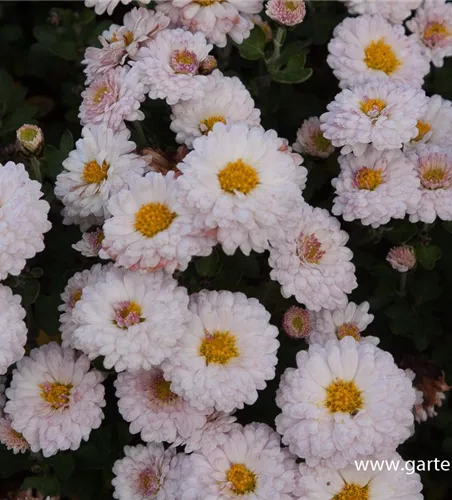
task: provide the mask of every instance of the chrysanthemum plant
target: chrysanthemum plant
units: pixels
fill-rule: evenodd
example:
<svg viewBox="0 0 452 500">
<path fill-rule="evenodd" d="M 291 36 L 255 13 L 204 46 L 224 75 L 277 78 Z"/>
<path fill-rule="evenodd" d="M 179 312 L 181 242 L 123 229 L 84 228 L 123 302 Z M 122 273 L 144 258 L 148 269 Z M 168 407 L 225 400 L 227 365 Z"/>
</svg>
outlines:
<svg viewBox="0 0 452 500">
<path fill-rule="evenodd" d="M 420 475 L 396 471 L 365 473 L 356 470 L 355 460 L 403 460 L 452 459 L 452 412 L 447 397 L 451 377 L 450 316 L 452 221 L 452 91 L 448 83 L 452 75 L 452 5 L 441 1 L 383 0 L 377 10 L 373 1 L 306 2 L 302 0 L 145 0 L 90 0 L 64 9 L 22 3 L 19 26 L 15 4 L 1 10 L 7 26 L 0 34 L 0 46 L 8 44 L 0 81 L 0 498 L 207 500 L 228 499 L 315 500 L 450 499 L 451 476 L 419 466 Z M 24 49 L 34 37 L 29 57 Z"/>
</svg>

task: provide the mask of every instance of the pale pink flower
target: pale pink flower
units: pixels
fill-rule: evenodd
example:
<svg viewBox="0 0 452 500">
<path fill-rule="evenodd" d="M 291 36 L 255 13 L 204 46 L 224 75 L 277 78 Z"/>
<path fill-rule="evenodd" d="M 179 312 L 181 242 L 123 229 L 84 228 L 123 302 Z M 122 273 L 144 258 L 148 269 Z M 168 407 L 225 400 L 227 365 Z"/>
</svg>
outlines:
<svg viewBox="0 0 452 500">
<path fill-rule="evenodd" d="M 321 129 L 320 128 L 321 123 L 319 117 L 310 117 L 303 122 L 300 128 L 297 132 L 297 140 L 293 145 L 293 149 L 298 152 L 321 158 L 328 158 L 333 153 L 335 149 L 330 140 L 325 138 Z"/>
<path fill-rule="evenodd" d="M 72 246 L 72 248 L 80 252 L 83 256 L 88 257 L 97 257 L 102 247 L 102 243 L 104 239 L 104 233 L 101 228 L 97 228 L 96 230 L 88 232 L 84 232 L 81 240 Z"/>
<path fill-rule="evenodd" d="M 416 262 L 416 257 L 415 252 L 413 247 L 408 245 L 404 245 L 397 247 L 393 247 L 389 252 L 386 259 L 391 265 L 394 269 L 400 272 L 406 272 L 410 270 L 415 266 Z"/>
<path fill-rule="evenodd" d="M 82 125 L 104 123 L 107 127 L 117 131 L 124 126 L 123 120 L 132 121 L 143 120 L 144 116 L 143 112 L 139 110 L 141 102 L 145 101 L 145 96 L 147 89 L 139 77 L 139 75 L 135 69 L 127 66 L 111 69 L 104 74 L 97 77 L 91 84 L 82 94 L 83 101 L 81 105 L 79 115 Z"/>
<path fill-rule="evenodd" d="M 312 331 L 312 317 L 310 311 L 296 306 L 292 306 L 284 313 L 282 326 L 285 332 L 288 336 L 297 339 L 307 337 Z"/>
<path fill-rule="evenodd" d="M 294 26 L 301 23 L 305 17 L 306 9 L 304 0 L 269 0 L 267 4 L 266 11 L 267 16 L 285 26 Z"/>
<path fill-rule="evenodd" d="M 27 452 L 30 448 L 28 443 L 22 435 L 11 427 L 11 422 L 9 418 L 0 418 L 0 442 L 9 450 L 13 451 L 14 454 Z"/>
</svg>

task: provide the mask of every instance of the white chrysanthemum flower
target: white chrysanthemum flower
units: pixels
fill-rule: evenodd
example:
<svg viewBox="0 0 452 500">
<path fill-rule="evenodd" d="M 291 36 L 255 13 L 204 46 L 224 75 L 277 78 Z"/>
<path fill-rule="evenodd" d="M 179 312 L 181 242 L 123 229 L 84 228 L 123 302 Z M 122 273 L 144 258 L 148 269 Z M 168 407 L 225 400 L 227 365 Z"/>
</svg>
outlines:
<svg viewBox="0 0 452 500">
<path fill-rule="evenodd" d="M 403 219 L 409 209 L 416 209 L 420 198 L 419 187 L 420 183 L 413 164 L 399 149 L 379 151 L 369 146 L 362 156 L 356 156 L 352 153 L 339 157 L 339 163 L 341 168 L 339 176 L 331 181 L 335 191 L 335 195 L 332 213 L 337 216 L 341 214 L 345 221 L 352 221 L 358 219 L 365 225 L 370 225 L 375 228 L 388 223 L 392 219 Z"/>
<path fill-rule="evenodd" d="M 239 45 L 248 37 L 253 26 L 249 14 L 258 14 L 263 8 L 263 0 L 211 0 L 207 1 L 191 0 L 157 0 L 157 10 L 163 11 L 170 16 L 174 25 L 183 27 L 193 32 L 202 32 L 209 42 L 220 47 L 225 47 L 227 43 L 227 35 Z"/>
<path fill-rule="evenodd" d="M 185 446 L 185 452 L 190 453 L 196 451 L 204 455 L 211 453 L 215 448 L 224 446 L 233 430 L 242 428 L 234 415 L 216 411 L 207 417 L 207 421 L 201 429 L 196 429 L 185 439 L 180 439 L 173 444 L 173 446 Z"/>
<path fill-rule="evenodd" d="M 265 12 L 267 16 L 280 24 L 284 26 L 295 26 L 303 21 L 306 14 L 306 6 L 304 0 L 268 0 L 266 4 L 266 8 Z"/>
<path fill-rule="evenodd" d="M 140 109 L 141 104 L 145 99 L 148 88 L 142 80 L 142 76 L 136 67 L 123 66 L 110 69 L 106 72 L 97 76 L 88 87 L 82 93 L 82 102 L 79 115 L 82 125 L 90 125 L 102 124 L 116 131 L 125 127 L 124 121 L 144 120 L 144 114 Z"/>
<path fill-rule="evenodd" d="M 341 91 L 327 107 L 328 111 L 320 117 L 322 122 L 321 129 L 327 139 L 331 140 L 332 144 L 337 147 L 342 147 L 342 154 L 353 152 L 357 155 L 362 155 L 369 143 L 378 150 L 393 149 L 400 149 L 402 145 L 418 135 L 417 123 L 427 110 L 428 99 L 423 90 L 406 85 L 402 85 L 383 78 L 374 78 L 371 82 Z"/>
<path fill-rule="evenodd" d="M 369 342 L 378 345 L 379 341 L 378 337 L 368 336 L 362 337 L 361 334 L 373 320 L 374 316 L 368 313 L 370 306 L 368 302 L 364 302 L 358 305 L 350 301 L 346 307 L 340 308 L 332 311 L 323 309 L 321 311 L 312 313 L 312 325 L 313 331 L 305 338 L 309 344 L 319 344 L 324 347 L 329 340 L 339 340 L 347 336 L 352 336 L 356 341 Z"/>
<path fill-rule="evenodd" d="M 440 95 L 434 95 L 428 99 L 427 108 L 424 114 L 417 122 L 417 136 L 404 146 L 405 150 L 409 149 L 423 143 L 445 147 L 452 148 L 452 105 L 451 101 L 443 99 Z"/>
<path fill-rule="evenodd" d="M 147 166 L 146 162 L 139 156 L 133 152 L 136 148 L 135 142 L 130 141 L 130 132 L 126 127 L 117 133 L 103 125 L 86 127 L 82 128 L 82 138 L 77 141 L 76 148 L 63 163 L 64 170 L 57 177 L 55 188 L 55 193 L 65 206 L 65 216 L 72 217 L 76 216 L 85 217 L 92 215 L 98 218 L 107 218 L 110 214 L 107 208 L 107 202 L 112 195 L 117 193 L 135 179 L 142 176 Z"/>
<path fill-rule="evenodd" d="M 170 276 L 161 271 L 150 274 L 145 274 L 113 268 L 108 270 L 98 282 L 84 287 L 82 296 L 73 309 L 73 320 L 78 324 L 72 334 L 72 340 L 74 347 L 83 351 L 92 359 L 104 355 L 104 366 L 108 369 L 115 367 L 115 371 L 147 369 L 160 364 L 166 357 L 171 355 L 179 338 L 185 333 L 190 315 L 188 309 L 188 295 L 186 289 L 178 286 L 177 282 Z"/>
<path fill-rule="evenodd" d="M 181 203 L 198 212 L 197 219 L 200 228 L 211 229 L 218 229 L 217 236 L 226 254 L 232 254 L 239 248 L 247 255 L 253 250 L 260 253 L 268 248 L 268 240 L 275 233 L 283 234 L 285 229 L 293 219 L 294 206 L 302 202 L 300 189 L 304 187 L 306 176 L 306 169 L 296 162 L 292 155 L 279 150 L 282 144 L 275 131 L 265 131 L 259 127 L 249 129 L 245 124 L 225 125 L 217 122 L 209 135 L 196 139 L 193 144 L 194 148 L 177 167 L 185 174 L 178 178 Z"/>
<path fill-rule="evenodd" d="M 206 424 L 206 418 L 214 409 L 197 410 L 170 389 L 171 383 L 163 378 L 163 372 L 159 366 L 147 371 L 142 370 L 135 373 L 125 372 L 119 374 L 115 383 L 119 411 L 123 418 L 130 423 L 129 429 L 131 434 L 141 433 L 141 439 L 146 442 L 164 442 L 172 443 L 186 439 Z"/>
<path fill-rule="evenodd" d="M 96 14 L 101 15 L 106 12 L 110 16 L 112 15 L 114 10 L 120 2 L 125 5 L 129 5 L 132 0 L 85 0 L 85 7 L 94 7 Z M 140 0 L 140 4 L 147 4 L 152 0 Z"/>
<path fill-rule="evenodd" d="M 1 219 L 0 240 L 1 247 L 0 258 L 0 280 L 5 279 L 9 273 L 15 276 L 19 275 L 26 264 L 26 259 L 32 258 L 44 249 L 43 234 L 50 230 L 51 225 L 47 217 L 50 207 L 47 201 L 39 199 L 43 196 L 40 183 L 30 179 L 24 165 L 8 162 L 4 165 L 0 165 L 0 215 Z"/>
<path fill-rule="evenodd" d="M 253 423 L 241 429 L 236 429 L 231 432 L 223 445 L 204 455 L 197 452 L 190 456 L 192 467 L 191 476 L 183 477 L 184 489 L 183 500 L 227 500 L 237 498 L 260 500 L 293 500 L 292 493 L 296 485 L 295 480 L 296 467 L 294 458 L 280 447 L 280 438 L 268 425 Z"/>
<path fill-rule="evenodd" d="M 402 370 L 397 367 L 391 355 L 369 342 L 357 343 L 353 338 L 348 336 L 339 341 L 329 341 L 324 347 L 317 344 L 311 345 L 308 351 L 300 351 L 297 355 L 297 369 L 288 368 L 282 377 L 275 401 L 283 411 L 276 419 L 277 430 L 283 437 L 283 443 L 289 446 L 291 451 L 306 460 L 307 465 L 315 466 L 321 461 L 329 467 L 341 468 L 356 460 L 368 458 L 373 454 L 378 458 L 385 458 L 395 451 L 396 447 L 410 436 L 414 419 L 412 411 L 415 400 L 415 393 L 411 381 Z"/>
<path fill-rule="evenodd" d="M 377 76 L 383 76 L 400 83 L 404 83 L 418 87 L 422 87 L 424 77 L 429 71 L 429 64 L 421 54 L 418 44 L 412 39 L 406 36 L 404 27 L 400 25 L 392 25 L 381 16 L 362 15 L 356 18 L 347 18 L 335 28 L 332 39 L 328 45 L 329 54 L 327 61 L 338 79 L 341 88 L 349 87 L 358 78 L 364 77 L 368 79 Z"/>
<path fill-rule="evenodd" d="M 190 309 L 193 314 L 191 323 L 173 351 L 162 365 L 166 379 L 171 380 L 171 389 L 186 399 L 196 408 L 202 409 L 214 406 L 219 411 L 230 412 L 237 408 L 243 408 L 245 403 L 252 404 L 257 400 L 258 392 L 266 387 L 266 380 L 274 379 L 277 360 L 276 353 L 280 343 L 276 339 L 279 331 L 269 323 L 270 315 L 256 299 L 247 297 L 241 293 L 232 293 L 228 291 L 205 291 L 191 296 Z"/>
<path fill-rule="evenodd" d="M 298 221 L 297 225 L 287 232 L 285 238 L 271 241 L 269 264 L 273 268 L 270 274 L 271 278 L 281 284 L 281 293 L 286 299 L 294 295 L 298 302 L 305 304 L 308 309 L 317 311 L 322 308 L 333 309 L 346 306 L 348 301 L 346 294 L 351 292 L 357 285 L 355 274 L 355 268 L 351 261 L 353 255 L 350 249 L 345 246 L 349 238 L 347 233 L 340 229 L 340 222 L 325 210 L 305 204 L 294 212 Z"/>
<path fill-rule="evenodd" d="M 303 122 L 300 128 L 297 132 L 297 139 L 292 148 L 297 152 L 310 155 L 314 157 L 327 158 L 333 153 L 335 148 L 332 146 L 331 141 L 325 138 L 321 129 L 320 128 L 321 123 L 319 117 L 310 117 Z"/>
<path fill-rule="evenodd" d="M 141 7 L 139 8 L 134 8 L 125 14 L 122 26 L 112 24 L 108 30 L 104 31 L 99 39 L 103 48 L 88 47 L 85 52 L 85 58 L 82 62 L 86 67 L 84 70 L 87 76 L 87 83 L 89 83 L 98 75 L 104 73 L 120 64 L 124 64 L 128 58 L 134 59 L 137 54 L 139 49 L 147 43 L 160 31 L 166 28 L 171 20 L 167 16 L 160 12 L 156 12 L 150 9 Z"/>
<path fill-rule="evenodd" d="M 117 195 L 111 198 L 108 204 L 109 211 L 112 215 L 104 224 L 104 238 L 100 254 L 101 258 L 111 258 L 116 261 L 116 265 L 134 270 L 139 269 L 146 271 L 164 269 L 169 272 L 186 269 L 193 256 L 209 256 L 217 241 L 195 228 L 196 213 L 185 208 L 177 199 L 179 182 L 170 171 L 165 177 L 161 173 L 151 172 L 132 185 L 130 189 L 124 189 Z"/>
<path fill-rule="evenodd" d="M 142 500 L 146 499 L 159 500 L 178 500 L 182 497 L 178 495 L 182 486 L 180 482 L 180 473 L 182 464 L 186 457 L 182 454 L 176 455 L 174 450 L 165 450 L 162 444 L 151 443 L 146 446 L 140 445 L 133 447 L 127 445 L 124 449 L 125 457 L 116 461 L 113 467 L 114 478 L 112 482 L 114 489 L 113 498 L 120 500 Z"/>
<path fill-rule="evenodd" d="M 169 105 L 175 105 L 178 101 L 203 97 L 208 81 L 207 76 L 199 74 L 199 69 L 202 63 L 208 56 L 213 46 L 207 43 L 203 34 L 199 32 L 193 34 L 182 29 L 160 31 L 147 46 L 141 49 L 138 54 L 139 63 L 135 66 L 141 75 L 141 79 L 149 85 L 149 98 L 154 99 L 165 99 Z"/>
<path fill-rule="evenodd" d="M 0 343 L 1 347 L 0 352 L 0 375 L 5 374 L 9 366 L 21 359 L 25 353 L 24 347 L 27 341 L 27 327 L 24 321 L 26 313 L 21 304 L 21 296 L 13 294 L 12 290 L 8 287 L 0 284 Z M 1 404 L 0 406 L 0 417 L 1 415 Z"/>
<path fill-rule="evenodd" d="M 412 15 L 412 11 L 416 9 L 421 5 L 422 0 L 345 0 L 347 6 L 350 13 L 362 15 L 363 14 L 378 15 L 394 24 L 402 24 L 404 20 Z"/>
<path fill-rule="evenodd" d="M 77 355 L 74 350 L 60 347 L 57 343 L 52 342 L 37 349 L 32 350 L 29 357 L 23 358 L 16 366 L 10 386 L 6 391 L 8 401 L 5 407 L 5 412 L 11 419 L 12 428 L 23 435 L 30 445 L 31 451 L 36 452 L 41 451 L 46 458 L 63 450 L 77 450 L 83 440 L 87 441 L 92 429 L 97 429 L 101 424 L 104 415 L 101 408 L 105 406 L 103 381 L 103 375 L 95 370 L 91 370 L 89 359 L 83 355 Z"/>
<path fill-rule="evenodd" d="M 86 257 L 98 257 L 100 251 L 102 247 L 102 243 L 104 238 L 104 231 L 100 228 L 98 228 L 93 231 L 87 231 L 82 234 L 82 239 L 75 244 L 72 245 L 72 248 L 76 250 Z"/>
<path fill-rule="evenodd" d="M 236 123 L 244 123 L 251 127 L 260 125 L 260 111 L 255 108 L 255 104 L 249 92 L 237 77 L 225 77 L 219 70 L 215 70 L 211 75 L 207 76 L 208 83 L 203 97 L 181 102 L 172 107 L 171 124 L 170 129 L 177 134 L 176 139 L 178 143 L 185 143 L 188 147 L 192 147 L 193 140 L 203 135 L 207 135 L 212 129 L 215 123 L 219 122 L 231 124 Z"/>
<path fill-rule="evenodd" d="M 69 280 L 61 296 L 63 304 L 58 307 L 58 310 L 61 311 L 60 318 L 60 328 L 62 339 L 62 343 L 63 347 L 68 347 L 72 345 L 72 334 L 76 326 L 72 315 L 75 304 L 80 300 L 85 286 L 95 284 L 101 280 L 105 274 L 113 265 L 109 264 L 103 266 L 100 264 L 95 264 L 89 269 L 74 274 Z"/>
<path fill-rule="evenodd" d="M 452 150 L 435 146 L 421 145 L 407 153 L 408 158 L 414 163 L 416 172 L 420 181 L 420 191 L 421 197 L 419 203 L 409 211 L 411 223 L 421 221 L 425 223 L 433 223 L 437 217 L 445 221 L 452 221 Z"/>
<path fill-rule="evenodd" d="M 11 426 L 11 422 L 9 418 L 0 418 L 0 441 L 7 449 L 12 451 L 14 454 L 23 453 L 27 452 L 30 448 L 28 443 L 23 436 L 23 435 L 14 430 Z"/>
<path fill-rule="evenodd" d="M 370 466 L 368 471 L 360 470 L 353 464 L 341 469 L 333 469 L 320 466 L 312 468 L 300 464 L 299 488 L 296 492 L 304 500 L 329 500 L 334 499 L 347 500 L 352 499 L 361 500 L 423 500 L 422 485 L 419 474 L 411 472 L 411 468 L 405 463 L 400 455 L 396 453 L 390 456 L 385 457 L 387 464 L 394 464 L 394 468 L 398 465 L 399 469 L 393 470 L 388 467 L 381 470 L 371 471 Z"/>
<path fill-rule="evenodd" d="M 416 41 L 423 55 L 427 60 L 432 62 L 435 67 L 442 67 L 444 63 L 444 58 L 452 56 L 452 5 L 448 3 L 436 1 L 426 3 L 416 11 L 416 15 L 407 22 L 407 27 L 413 34 L 411 38 Z"/>
</svg>

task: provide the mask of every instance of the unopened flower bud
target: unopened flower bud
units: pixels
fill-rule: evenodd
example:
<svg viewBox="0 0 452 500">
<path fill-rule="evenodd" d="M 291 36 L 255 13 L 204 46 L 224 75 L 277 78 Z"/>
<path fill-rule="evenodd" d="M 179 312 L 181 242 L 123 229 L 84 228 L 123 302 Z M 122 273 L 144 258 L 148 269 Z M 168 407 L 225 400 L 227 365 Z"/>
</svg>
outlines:
<svg viewBox="0 0 452 500">
<path fill-rule="evenodd" d="M 217 70 L 217 61 L 215 57 L 211 55 L 208 55 L 201 64 L 199 70 L 200 74 L 204 75 L 208 75 L 212 73 L 216 68 Z"/>
<path fill-rule="evenodd" d="M 394 269 L 400 272 L 406 272 L 410 270 L 415 266 L 416 262 L 416 257 L 415 252 L 413 247 L 408 245 L 404 245 L 397 247 L 393 247 L 389 252 L 386 259 L 391 265 Z"/>
<path fill-rule="evenodd" d="M 286 334 L 290 337 L 298 339 L 308 337 L 312 330 L 312 325 L 311 314 L 308 310 L 295 306 L 293 306 L 288 309 L 284 315 L 283 320 L 283 328 Z"/>
<path fill-rule="evenodd" d="M 42 130 L 37 126 L 33 125 L 25 124 L 17 130 L 16 134 L 17 140 L 17 145 L 20 152 L 27 156 L 30 155 L 39 156 L 42 151 L 44 144 L 44 136 Z"/>
<path fill-rule="evenodd" d="M 270 18 L 285 26 L 294 26 L 302 22 L 306 13 L 306 9 L 304 0 L 269 0 L 267 4 L 266 13 Z"/>
</svg>

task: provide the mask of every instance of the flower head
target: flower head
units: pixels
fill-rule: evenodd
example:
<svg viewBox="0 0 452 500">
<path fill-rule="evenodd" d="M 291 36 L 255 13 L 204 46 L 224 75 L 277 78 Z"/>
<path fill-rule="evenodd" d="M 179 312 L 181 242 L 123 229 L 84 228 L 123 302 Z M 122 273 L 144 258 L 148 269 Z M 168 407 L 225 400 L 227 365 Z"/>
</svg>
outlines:
<svg viewBox="0 0 452 500">
<path fill-rule="evenodd" d="M 307 154 L 314 157 L 327 158 L 334 152 L 334 147 L 332 145 L 330 140 L 325 138 L 320 127 L 321 123 L 319 117 L 311 117 L 305 120 L 300 128 L 297 132 L 297 140 L 293 146 L 294 150 L 300 153 Z"/>
<path fill-rule="evenodd" d="M 0 442 L 9 450 L 13 451 L 14 454 L 22 453 L 26 453 L 30 448 L 28 443 L 23 436 L 23 435 L 16 431 L 11 427 L 11 422 L 9 418 L 0 418 Z"/>
<path fill-rule="evenodd" d="M 127 5 L 133 0 L 85 0 L 86 7 L 94 7 L 96 15 L 101 15 L 107 12 L 110 17 L 112 15 L 114 10 L 120 2 L 121 3 Z M 151 0 L 140 0 L 140 4 L 148 4 Z"/>
<path fill-rule="evenodd" d="M 266 14 L 272 19 L 285 26 L 294 26 L 302 22 L 306 13 L 306 9 L 304 0 L 268 0 L 266 7 Z"/>
<path fill-rule="evenodd" d="M 296 339 L 308 337 L 312 331 L 312 316 L 310 311 L 296 306 L 292 306 L 285 312 L 282 325 L 285 332 L 288 336 Z"/>
<path fill-rule="evenodd" d="M 402 24 L 404 20 L 412 15 L 412 11 L 418 8 L 422 2 L 422 0 L 385 0 L 381 2 L 377 0 L 345 0 L 350 13 L 363 15 L 361 14 L 379 15 L 394 25 L 398 25 Z"/>
<path fill-rule="evenodd" d="M 90 257 L 98 257 L 100 251 L 102 247 L 102 243 L 104 239 L 104 231 L 100 228 L 98 228 L 93 231 L 87 231 L 82 234 L 82 239 L 77 243 L 72 245 L 72 248 L 80 252 L 83 256 Z"/>
<path fill-rule="evenodd" d="M 4 410 L 11 420 L 12 428 L 23 435 L 33 452 L 41 451 L 46 458 L 64 450 L 77 450 L 83 440 L 88 440 L 91 430 L 100 427 L 104 415 L 101 408 L 105 405 L 103 379 L 102 373 L 91 369 L 87 356 L 77 354 L 71 349 L 63 348 L 53 342 L 32 350 L 29 357 L 25 357 L 16 365 L 10 387 L 6 391 L 8 401 Z"/>
<path fill-rule="evenodd" d="M 43 131 L 38 126 L 26 124 L 20 127 L 16 132 L 17 144 L 20 151 L 24 154 L 28 156 L 29 155 L 39 156 L 44 146 L 44 138 Z"/>
<path fill-rule="evenodd" d="M 413 247 L 408 245 L 404 245 L 397 247 L 393 247 L 388 253 L 386 259 L 394 269 L 400 272 L 406 272 L 412 269 L 416 264 L 416 255 Z"/>
</svg>

